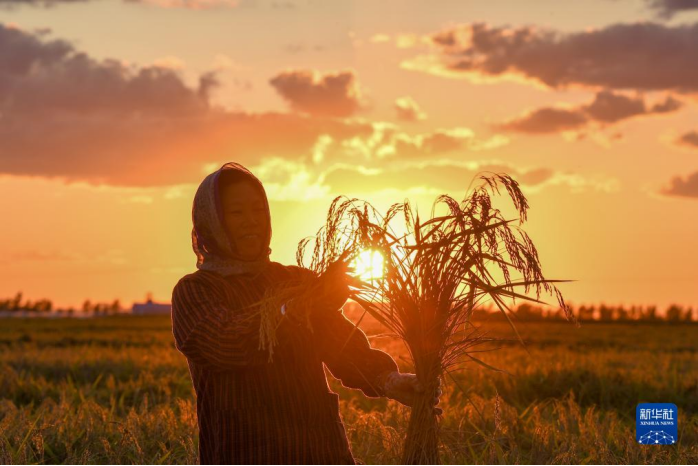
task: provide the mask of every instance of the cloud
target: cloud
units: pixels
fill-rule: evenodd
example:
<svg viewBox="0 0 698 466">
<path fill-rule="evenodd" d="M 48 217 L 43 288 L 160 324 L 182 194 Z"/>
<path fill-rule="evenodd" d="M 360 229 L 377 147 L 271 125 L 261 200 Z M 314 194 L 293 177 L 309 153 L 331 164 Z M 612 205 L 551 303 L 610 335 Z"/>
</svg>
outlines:
<svg viewBox="0 0 698 466">
<path fill-rule="evenodd" d="M 684 104 L 680 101 L 668 95 L 664 102 L 654 104 L 648 111 L 644 113 L 669 113 L 682 108 Z"/>
<path fill-rule="evenodd" d="M 640 98 L 633 98 L 607 91 L 603 91 L 598 93 L 592 103 L 582 108 L 581 111 L 585 111 L 591 118 L 597 121 L 609 123 L 613 123 L 623 119 L 642 114 L 646 112 L 644 101 Z"/>
<path fill-rule="evenodd" d="M 395 124 L 301 114 L 232 112 L 212 105 L 209 98 L 219 85 L 215 73 L 203 74 L 196 85 L 187 85 L 177 70 L 155 66 L 143 67 L 129 66 L 115 60 L 97 60 L 77 50 L 68 41 L 54 40 L 18 29 L 1 26 L 0 34 L 0 173 L 16 175 L 55 177 L 73 182 L 143 187 L 193 183 L 200 180 L 204 166 L 213 171 L 219 163 L 231 160 L 255 166 L 267 160 L 283 160 L 288 167 L 298 163 L 310 164 L 316 172 L 342 160 L 381 164 L 386 160 L 462 158 L 465 152 L 495 149 L 509 142 L 502 134 L 480 139 L 469 128 L 450 128 L 412 135 L 403 132 Z M 311 172 L 306 179 L 301 172 L 292 188 L 278 186 L 278 195 L 315 196 L 319 191 Z M 129 202 L 147 202 L 146 198 L 132 197 Z"/>
<path fill-rule="evenodd" d="M 115 60 L 96 61 L 85 54 L 77 51 L 67 42 L 60 40 L 45 41 L 36 36 L 18 29 L 0 25 L 0 106 L 4 117 L 70 112 L 76 117 L 98 111 L 128 114 L 137 111 L 144 115 L 187 114 L 192 115 L 201 114 L 209 109 L 208 98 L 219 83 L 213 73 L 201 76 L 197 89 L 188 88 L 173 68 L 162 66 L 155 66 L 133 69 Z"/>
<path fill-rule="evenodd" d="M 157 6 L 164 8 L 177 8 L 198 10 L 231 7 L 235 7 L 239 5 L 239 0 L 122 0 L 126 3 L 139 3 Z M 12 9 L 19 6 L 28 6 L 49 8 L 64 4 L 92 1 L 93 0 L 0 0 L 0 8 Z"/>
<path fill-rule="evenodd" d="M 214 73 L 203 74 L 195 86 L 188 85 L 175 70 L 154 66 L 138 68 L 113 60 L 97 60 L 75 49 L 69 42 L 48 39 L 38 34 L 0 25 L 0 173 L 19 175 L 54 177 L 125 186 L 151 186 L 192 182 L 200 178 L 202 165 L 211 162 L 236 160 L 242 163 L 256 162 L 267 156 L 301 158 L 309 153 L 319 135 L 326 134 L 338 140 L 369 134 L 374 130 L 370 124 L 290 114 L 230 112 L 210 104 L 210 96 L 219 84 Z"/>
<path fill-rule="evenodd" d="M 485 172 L 508 173 L 521 184 L 525 192 L 532 193 L 555 187 L 561 187 L 573 194 L 592 191 L 612 193 L 620 190 L 619 180 L 603 174 L 582 174 L 556 171 L 546 167 L 517 167 L 509 163 L 496 160 L 482 161 L 447 160 L 427 161 L 394 159 L 384 160 L 379 163 L 357 163 L 344 161 L 323 166 L 316 165 L 305 162 L 299 163 L 278 159 L 268 159 L 262 163 L 251 167 L 264 183 L 271 199 L 305 201 L 343 195 L 360 197 L 391 193 L 410 193 L 416 195 L 436 195 L 448 192 L 458 196 L 463 195 L 476 179 L 477 175 Z"/>
<path fill-rule="evenodd" d="M 236 7 L 240 4 L 239 0 L 122 0 L 131 3 L 141 3 L 166 8 L 170 8 L 194 10 L 203 10 Z"/>
<path fill-rule="evenodd" d="M 673 177 L 668 186 L 660 190 L 660 194 L 668 196 L 698 198 L 698 172 L 695 172 L 683 178 L 679 176 Z"/>
<path fill-rule="evenodd" d="M 464 194 L 473 179 L 482 172 L 508 173 L 526 189 L 530 191 L 538 191 L 548 186 L 565 185 L 573 192 L 584 192 L 589 189 L 606 192 L 619 191 L 618 180 L 599 175 L 583 176 L 572 173 L 556 172 L 547 168 L 520 169 L 505 163 L 497 162 L 480 163 L 476 162 L 416 162 L 408 164 L 384 166 L 380 168 L 372 168 L 359 165 L 336 164 L 321 175 L 321 184 L 327 187 L 328 191 L 335 194 L 355 195 L 392 189 L 404 191 L 425 188 L 435 193 L 454 192 Z"/>
<path fill-rule="evenodd" d="M 85 2 L 90 0 L 0 0 L 0 9 L 13 9 L 20 6 L 28 6 L 50 8 L 62 4 L 80 3 Z"/>
<path fill-rule="evenodd" d="M 203 74 L 196 86 L 188 85 L 174 68 L 155 66 L 143 67 L 129 66 L 115 60 L 98 61 L 75 49 L 73 44 L 2 26 L 0 34 L 0 173 L 63 178 L 72 182 L 83 181 L 122 186 L 157 186 L 197 182 L 206 163 L 214 170 L 217 164 L 232 159 L 252 166 L 266 160 L 276 161 L 275 170 L 307 163 L 315 170 L 307 173 L 301 170 L 291 185 L 278 183 L 273 189 L 277 196 L 314 197 L 324 192 L 312 180 L 315 172 L 340 160 L 352 159 L 380 164 L 385 160 L 461 158 L 463 153 L 497 148 L 509 142 L 505 136 L 497 135 L 484 139 L 478 138 L 469 128 L 447 128 L 414 135 L 406 134 L 393 124 L 343 120 L 315 115 L 231 112 L 210 104 L 210 98 L 218 85 L 215 73 Z M 149 198 L 133 195 L 128 202 L 149 202 Z"/>
<path fill-rule="evenodd" d="M 656 12 L 657 16 L 663 19 L 670 19 L 675 15 L 681 12 L 693 10 L 698 10 L 698 0 L 647 0 L 648 7 Z"/>
<path fill-rule="evenodd" d="M 300 201 L 322 198 L 327 196 L 329 190 L 327 186 L 322 186 L 319 181 L 315 166 L 306 163 L 291 161 L 279 158 L 272 158 L 250 168 L 264 184 L 267 195 L 270 200 L 283 201 L 295 200 Z"/>
<path fill-rule="evenodd" d="M 218 71 L 229 70 L 237 71 L 240 70 L 249 69 L 249 67 L 240 64 L 227 55 L 219 53 L 215 55 L 213 62 L 213 68 Z"/>
<path fill-rule="evenodd" d="M 331 163 L 339 160 L 354 159 L 358 162 L 393 159 L 405 160 L 424 159 L 463 158 L 465 154 L 477 151 L 492 150 L 508 144 L 509 139 L 502 135 L 496 134 L 486 139 L 478 138 L 470 128 L 458 127 L 445 129 L 441 128 L 430 132 L 411 135 L 402 131 L 394 124 L 383 122 L 373 122 L 373 132 L 339 141 L 333 141 L 323 147 L 323 158 Z"/>
<path fill-rule="evenodd" d="M 391 41 L 391 37 L 389 34 L 381 33 L 377 33 L 370 37 L 369 41 L 372 43 L 387 43 Z"/>
<path fill-rule="evenodd" d="M 588 104 L 575 107 L 544 107 L 527 112 L 522 115 L 493 126 L 497 129 L 530 133 L 545 133 L 576 130 L 584 127 L 592 123 L 596 123 L 602 126 L 616 123 L 623 120 L 643 115 L 661 114 L 675 111 L 681 108 L 683 104 L 669 95 L 662 101 L 648 107 L 642 97 L 633 97 L 607 90 L 597 92 L 593 101 Z"/>
<path fill-rule="evenodd" d="M 428 116 L 421 109 L 419 105 L 409 96 L 407 96 L 396 99 L 394 106 L 397 113 L 397 119 L 404 121 L 418 121 L 425 120 Z"/>
<path fill-rule="evenodd" d="M 550 179 L 553 175 L 553 171 L 547 168 L 539 168 L 526 171 L 520 174 L 517 180 L 521 183 L 525 185 L 531 186 L 535 186 L 545 182 Z"/>
<path fill-rule="evenodd" d="M 562 88 L 573 86 L 614 89 L 661 90 L 690 93 L 698 92 L 698 62 L 695 58 L 695 48 L 698 41 L 698 24 L 670 27 L 660 24 L 647 22 L 630 24 L 616 24 L 580 32 L 566 33 L 531 26 L 517 27 L 494 27 L 484 23 L 475 23 L 456 26 L 430 35 L 432 53 L 403 62 L 402 67 L 453 77 L 462 77 L 477 82 L 494 79 L 510 79 L 533 83 L 550 88 Z"/>
<path fill-rule="evenodd" d="M 486 165 L 482 166 L 452 163 L 435 164 L 431 163 L 417 163 L 406 166 L 397 166 L 369 169 L 359 166 L 338 165 L 332 168 L 322 175 L 322 183 L 328 186 L 331 192 L 338 193 L 374 192 L 386 189 L 408 190 L 418 187 L 431 188 L 438 191 L 458 191 L 464 194 L 469 184 L 478 172 L 485 170 L 498 172 L 503 171 L 510 173 L 518 179 L 516 170 L 510 167 L 499 165 Z M 539 176 L 538 179 L 531 179 L 535 185 L 545 180 L 546 176 Z M 548 177 L 553 173 L 549 172 Z"/>
<path fill-rule="evenodd" d="M 283 72 L 272 78 L 269 82 L 294 110 L 312 115 L 338 117 L 345 117 L 353 115 L 362 108 L 362 96 L 355 76 L 352 71 L 343 71 L 321 75 L 317 71 L 303 70 L 292 70 Z"/>
<path fill-rule="evenodd" d="M 527 112 L 523 115 L 499 124 L 495 125 L 496 129 L 530 133 L 545 133 L 563 131 L 577 129 L 586 125 L 588 118 L 577 110 L 560 108 L 546 107 Z"/>
<path fill-rule="evenodd" d="M 677 144 L 687 146 L 693 148 L 698 148 L 698 131 L 690 131 L 685 133 L 679 137 L 676 141 Z"/>
<path fill-rule="evenodd" d="M 394 44 L 397 48 L 406 49 L 412 48 L 422 44 L 429 44 L 429 39 L 418 34 L 410 33 L 402 33 L 393 35 L 382 33 L 378 33 L 370 37 L 369 42 L 377 44 L 394 42 Z"/>
<path fill-rule="evenodd" d="M 153 61 L 153 66 L 159 68 L 168 68 L 174 70 L 182 70 L 186 68 L 186 64 L 185 61 L 175 56 L 165 56 L 157 59 Z"/>
</svg>

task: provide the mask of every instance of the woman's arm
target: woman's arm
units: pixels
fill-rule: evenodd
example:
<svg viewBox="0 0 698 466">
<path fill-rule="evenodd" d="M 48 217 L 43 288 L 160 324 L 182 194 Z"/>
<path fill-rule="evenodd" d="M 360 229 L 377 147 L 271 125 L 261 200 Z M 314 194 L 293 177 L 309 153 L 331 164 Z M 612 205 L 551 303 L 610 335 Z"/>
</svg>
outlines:
<svg viewBox="0 0 698 466">
<path fill-rule="evenodd" d="M 314 331 L 323 360 L 333 375 L 340 380 L 345 387 L 361 389 L 367 397 L 377 397 L 386 396 L 384 384 L 387 375 L 398 371 L 398 366 L 390 355 L 382 351 L 372 348 L 365 334 L 348 319 L 344 316 L 341 310 L 317 309 L 314 315 Z"/>
<path fill-rule="evenodd" d="M 323 361 L 335 377 L 341 380 L 345 387 L 360 389 L 369 397 L 377 397 L 386 396 L 383 385 L 388 374 L 399 370 L 397 365 L 390 355 L 382 351 L 372 348 L 365 334 L 343 315 L 341 308 L 346 301 L 349 291 L 345 284 L 336 282 L 338 277 L 326 276 L 328 288 L 323 288 L 312 299 L 313 310 L 311 316 L 313 331 L 313 338 Z M 316 273 L 308 269 L 296 266 L 285 266 L 292 275 L 300 279 L 312 277 L 321 279 Z M 343 274 L 335 271 L 329 274 L 337 273 L 341 278 Z"/>
<path fill-rule="evenodd" d="M 316 321 L 313 325 L 319 328 L 320 335 L 318 339 L 325 363 L 335 377 L 341 380 L 345 387 L 361 389 L 368 397 L 388 397 L 408 406 L 413 406 L 418 394 L 425 390 L 414 373 L 400 373 L 394 360 L 387 353 L 371 348 L 367 338 L 364 333 L 342 314 L 342 310 L 318 309 L 316 313 Z M 433 395 L 434 414 L 442 414 L 442 409 L 437 407 L 442 390 L 439 385 Z"/>
<path fill-rule="evenodd" d="M 314 309 L 311 316 L 317 346 L 323 360 L 334 376 L 346 387 L 360 389 L 369 397 L 388 397 L 408 406 L 412 406 L 418 393 L 424 392 L 424 388 L 418 380 L 415 374 L 399 372 L 397 365 L 390 355 L 382 351 L 372 348 L 364 332 L 343 315 L 341 308 L 350 294 L 347 284 L 350 280 L 341 267 L 323 277 L 330 282 L 328 287 L 320 291 L 312 300 Z M 298 276 L 312 276 L 322 280 L 314 272 L 298 267 L 292 266 L 286 268 L 291 270 Z M 433 396 L 434 414 L 441 414 L 442 410 L 436 406 L 442 391 L 439 386 Z"/>
<path fill-rule="evenodd" d="M 268 364 L 268 352 L 259 348 L 260 316 L 251 308 L 232 309 L 225 300 L 222 291 L 204 280 L 185 277 L 178 282 L 173 291 L 172 302 L 172 324 L 176 348 L 195 363 L 214 371 L 233 370 Z M 277 332 L 279 346 L 286 344 L 286 326 L 294 325 L 283 319 Z"/>
</svg>

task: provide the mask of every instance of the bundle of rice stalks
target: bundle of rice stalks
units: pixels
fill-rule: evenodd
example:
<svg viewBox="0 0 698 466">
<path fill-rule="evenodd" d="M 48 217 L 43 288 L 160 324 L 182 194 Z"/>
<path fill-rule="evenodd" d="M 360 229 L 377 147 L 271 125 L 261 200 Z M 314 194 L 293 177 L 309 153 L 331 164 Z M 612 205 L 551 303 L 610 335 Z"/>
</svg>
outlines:
<svg viewBox="0 0 698 466">
<path fill-rule="evenodd" d="M 508 315 L 511 311 L 506 300 L 521 299 L 546 304 L 539 300 L 542 289 L 556 296 L 568 319 L 574 319 L 559 290 L 551 283 L 564 280 L 547 280 L 543 276 L 536 249 L 528 235 L 511 219 L 507 220 L 492 206 L 490 192 L 499 194 L 499 187 L 504 186 L 518 213 L 519 226 L 527 219 L 528 204 L 516 181 L 506 174 L 486 174 L 479 177 L 482 183 L 460 203 L 450 196 L 442 195 L 435 201 L 430 219 L 422 221 L 408 202 L 394 204 L 383 217 L 369 203 L 355 199 L 336 198 L 328 213 L 326 225 L 317 232 L 308 268 L 322 275 L 336 261 L 350 261 L 366 250 L 376 251 L 383 256 L 384 275 L 376 280 L 366 281 L 353 288 L 351 298 L 361 304 L 367 312 L 405 342 L 419 380 L 425 389 L 412 407 L 403 456 L 404 464 L 438 464 L 438 420 L 433 409 L 432 401 L 442 375 L 455 369 L 465 362 L 474 361 L 489 367 L 474 356 L 473 347 L 483 341 L 471 322 L 473 311 L 485 299 L 490 299 L 506 317 L 519 339 L 523 343 Z M 316 292 L 312 284 L 298 284 L 275 293 L 310 297 Z M 296 258 L 301 266 L 312 238 L 300 242 Z M 535 299 L 526 295 L 532 287 L 537 291 Z M 445 214 L 436 216 L 436 209 L 445 209 Z M 497 279 L 492 274 L 498 270 L 503 278 Z M 520 279 L 513 279 L 511 272 L 518 272 Z M 515 290 L 524 286 L 524 293 Z"/>
</svg>

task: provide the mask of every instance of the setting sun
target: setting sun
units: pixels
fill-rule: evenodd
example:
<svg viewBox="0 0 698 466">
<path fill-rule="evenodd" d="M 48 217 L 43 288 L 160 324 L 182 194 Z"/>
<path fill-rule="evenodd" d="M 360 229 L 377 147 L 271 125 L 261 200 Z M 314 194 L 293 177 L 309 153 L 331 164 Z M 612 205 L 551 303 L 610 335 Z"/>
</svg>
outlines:
<svg viewBox="0 0 698 466">
<path fill-rule="evenodd" d="M 364 250 L 359 255 L 351 264 L 355 271 L 355 276 L 356 276 L 363 281 L 368 281 L 377 279 L 383 276 L 384 261 L 380 252 L 371 250 Z"/>
</svg>

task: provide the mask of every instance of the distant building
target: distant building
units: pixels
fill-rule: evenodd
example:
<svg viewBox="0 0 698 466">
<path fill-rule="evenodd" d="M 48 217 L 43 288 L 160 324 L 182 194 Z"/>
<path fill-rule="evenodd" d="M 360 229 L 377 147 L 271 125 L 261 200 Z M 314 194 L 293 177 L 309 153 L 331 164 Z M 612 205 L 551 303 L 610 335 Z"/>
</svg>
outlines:
<svg viewBox="0 0 698 466">
<path fill-rule="evenodd" d="M 165 303 L 157 303 L 153 302 L 152 297 L 149 293 L 147 299 L 145 303 L 134 303 L 132 309 L 132 314 L 137 315 L 154 315 L 171 314 L 171 304 Z"/>
</svg>

